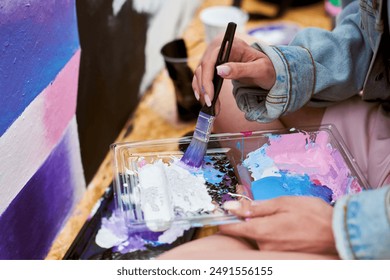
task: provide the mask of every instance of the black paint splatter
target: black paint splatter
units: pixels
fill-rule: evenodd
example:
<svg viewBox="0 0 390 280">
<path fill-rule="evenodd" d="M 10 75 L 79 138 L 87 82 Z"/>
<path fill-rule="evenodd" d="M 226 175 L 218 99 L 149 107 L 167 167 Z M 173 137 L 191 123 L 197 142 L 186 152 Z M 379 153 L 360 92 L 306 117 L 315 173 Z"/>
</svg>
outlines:
<svg viewBox="0 0 390 280">
<path fill-rule="evenodd" d="M 234 170 L 234 168 L 225 154 L 217 154 L 210 157 L 210 162 L 206 162 L 205 164 L 210 165 L 215 169 L 222 173 L 223 179 L 219 184 L 215 184 L 208 182 L 206 182 L 207 189 L 209 194 L 216 203 L 221 206 L 226 200 L 234 199 L 227 195 L 229 193 L 236 193 L 236 186 L 238 183 L 238 179 Z"/>
</svg>

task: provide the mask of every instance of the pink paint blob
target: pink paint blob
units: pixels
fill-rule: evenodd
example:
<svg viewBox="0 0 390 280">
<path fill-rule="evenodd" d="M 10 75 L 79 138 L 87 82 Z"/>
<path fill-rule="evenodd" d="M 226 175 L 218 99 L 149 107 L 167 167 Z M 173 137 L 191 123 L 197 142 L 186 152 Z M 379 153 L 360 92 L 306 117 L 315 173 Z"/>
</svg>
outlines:
<svg viewBox="0 0 390 280">
<path fill-rule="evenodd" d="M 302 175 L 307 174 L 312 182 L 318 184 L 325 185 L 333 191 L 333 199 L 336 200 L 347 192 L 349 187 L 354 192 L 359 192 L 361 188 L 354 177 L 351 176 L 351 171 L 345 160 L 339 150 L 332 146 L 330 142 L 330 137 L 327 131 L 320 131 L 314 134 L 300 133 L 285 134 L 280 137 L 271 137 L 269 146 L 266 150 L 266 155 L 274 160 L 273 161 L 279 170 L 286 170 L 293 173 Z"/>
<path fill-rule="evenodd" d="M 78 73 L 80 58 L 80 50 L 78 50 L 69 61 L 51 84 L 41 93 L 44 97 L 44 103 L 43 122 L 45 130 L 45 137 L 49 144 L 50 145 L 54 145 L 58 142 L 75 113 L 77 100 L 78 78 Z"/>
</svg>

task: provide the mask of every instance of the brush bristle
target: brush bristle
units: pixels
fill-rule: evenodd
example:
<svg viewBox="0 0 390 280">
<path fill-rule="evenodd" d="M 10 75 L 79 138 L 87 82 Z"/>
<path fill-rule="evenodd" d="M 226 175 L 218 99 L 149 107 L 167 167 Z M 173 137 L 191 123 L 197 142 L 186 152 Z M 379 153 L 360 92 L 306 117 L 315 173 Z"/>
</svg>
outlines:
<svg viewBox="0 0 390 280">
<path fill-rule="evenodd" d="M 202 165 L 204 156 L 206 152 L 207 148 L 207 142 L 200 141 L 199 139 L 193 138 L 191 142 L 183 156 L 180 161 L 190 168 L 198 168 Z"/>
<path fill-rule="evenodd" d="M 211 131 L 214 118 L 213 116 L 200 112 L 195 129 L 193 137 L 190 144 L 184 154 L 180 161 L 190 168 L 198 168 L 202 165 L 204 156 L 207 149 L 207 145 Z"/>
</svg>

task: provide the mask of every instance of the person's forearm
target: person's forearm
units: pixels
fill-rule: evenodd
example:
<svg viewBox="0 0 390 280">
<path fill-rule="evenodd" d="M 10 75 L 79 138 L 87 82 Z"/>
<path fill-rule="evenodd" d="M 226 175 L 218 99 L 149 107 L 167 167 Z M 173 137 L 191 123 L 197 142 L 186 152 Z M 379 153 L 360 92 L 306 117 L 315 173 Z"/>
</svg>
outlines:
<svg viewBox="0 0 390 280">
<path fill-rule="evenodd" d="M 296 36 L 290 45 L 299 46 L 303 46 L 309 50 L 314 60 L 316 80 L 315 83 L 314 93 L 310 103 L 312 105 L 326 105 L 335 102 L 341 101 L 359 93 L 363 87 L 364 83 L 373 53 L 366 31 L 362 29 L 361 22 L 361 14 L 359 10 L 358 0 L 345 7 L 340 17 L 341 19 L 334 30 L 330 31 L 314 28 L 308 29 Z"/>
<path fill-rule="evenodd" d="M 259 88 L 250 87 L 235 80 L 233 93 L 240 109 L 246 113 L 247 119 L 262 122 L 268 122 L 288 113 L 296 111 L 307 104 L 314 106 L 325 106 L 331 103 L 344 100 L 358 93 L 363 86 L 372 55 L 372 51 L 365 33 L 361 30 L 358 3 L 353 3 L 347 7 L 339 24 L 333 32 L 317 28 L 307 28 L 298 33 L 289 46 L 269 46 L 263 43 L 253 44 L 253 47 L 265 53 L 272 61 L 276 74 L 276 80 L 269 92 Z"/>
</svg>

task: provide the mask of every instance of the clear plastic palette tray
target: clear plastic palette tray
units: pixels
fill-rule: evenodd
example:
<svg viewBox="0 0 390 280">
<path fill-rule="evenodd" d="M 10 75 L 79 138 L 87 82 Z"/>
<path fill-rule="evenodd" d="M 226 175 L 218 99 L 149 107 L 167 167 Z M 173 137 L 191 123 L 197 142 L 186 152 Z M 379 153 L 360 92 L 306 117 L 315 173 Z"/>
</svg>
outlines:
<svg viewBox="0 0 390 280">
<path fill-rule="evenodd" d="M 194 185 L 188 179 L 181 187 L 171 185 L 180 179 L 168 180 L 162 168 L 151 168 L 147 173 L 141 170 L 146 166 L 162 165 L 167 166 L 176 165 L 191 141 L 192 137 L 112 144 L 114 176 L 114 191 L 117 209 L 123 216 L 129 229 L 146 226 L 153 231 L 164 231 L 173 225 L 199 227 L 209 225 L 216 225 L 238 221 L 238 219 L 223 209 L 223 203 L 228 200 L 247 199 L 267 199 L 282 195 L 305 195 L 316 196 L 318 191 L 325 200 L 331 195 L 328 202 L 332 205 L 336 197 L 351 192 L 359 192 L 362 188 L 366 188 L 367 184 L 353 158 L 348 151 L 335 127 L 329 124 L 321 127 L 284 130 L 251 132 L 231 134 L 211 134 L 203 166 L 195 172 L 185 169 L 185 172 L 193 172 L 197 176 L 203 176 L 208 195 L 215 209 L 198 209 L 184 213 L 182 208 L 174 204 L 174 195 L 179 204 L 191 203 L 191 199 L 197 195 L 196 191 L 189 194 L 177 194 Z M 329 154 L 321 158 L 321 152 L 310 151 L 302 161 L 302 151 L 316 148 L 317 145 L 322 145 L 321 149 L 330 150 Z M 154 189 L 141 186 L 140 179 L 145 185 L 150 184 L 154 185 Z M 305 180 L 310 182 L 306 187 L 300 185 Z M 328 159 L 329 155 L 336 158 L 335 163 Z M 343 185 L 337 190 L 333 189 L 335 184 Z M 321 162 L 319 168 L 310 165 Z M 288 187 L 290 181 L 298 185 Z M 177 195 L 182 195 L 183 199 L 178 201 Z M 273 185 L 281 188 L 272 190 Z M 327 182 L 327 176 L 333 177 Z M 287 181 L 280 182 L 284 177 Z"/>
</svg>

